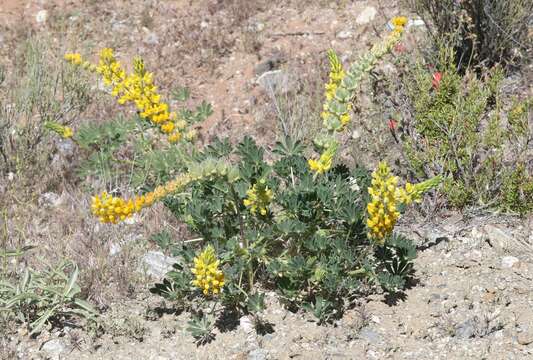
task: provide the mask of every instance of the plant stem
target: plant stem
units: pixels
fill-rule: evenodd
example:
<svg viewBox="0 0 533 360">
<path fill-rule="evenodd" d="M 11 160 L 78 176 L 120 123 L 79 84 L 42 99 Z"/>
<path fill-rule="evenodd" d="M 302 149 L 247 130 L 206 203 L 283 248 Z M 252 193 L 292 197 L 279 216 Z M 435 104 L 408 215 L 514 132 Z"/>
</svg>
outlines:
<svg viewBox="0 0 533 360">
<path fill-rule="evenodd" d="M 253 282 L 254 276 L 253 271 L 252 260 L 249 251 L 249 242 L 245 235 L 244 230 L 244 226 L 243 217 L 240 210 L 240 200 L 232 184 L 231 189 L 234 200 L 235 210 L 239 220 L 240 235 L 242 244 L 242 246 L 246 251 L 249 258 L 248 269 L 247 268 L 248 283 L 250 294 L 253 290 Z"/>
</svg>

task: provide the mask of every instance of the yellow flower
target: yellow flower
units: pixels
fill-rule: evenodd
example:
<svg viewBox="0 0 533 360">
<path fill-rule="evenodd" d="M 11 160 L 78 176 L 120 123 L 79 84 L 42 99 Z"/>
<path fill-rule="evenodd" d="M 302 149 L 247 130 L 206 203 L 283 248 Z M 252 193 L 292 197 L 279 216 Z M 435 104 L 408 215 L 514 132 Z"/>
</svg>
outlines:
<svg viewBox="0 0 533 360">
<path fill-rule="evenodd" d="M 333 129 L 337 131 L 342 131 L 349 122 L 351 118 L 349 112 L 351 109 L 351 104 L 348 104 L 344 99 L 341 103 L 346 106 L 346 112 L 342 113 L 336 113 L 330 110 L 332 101 L 339 101 L 336 97 L 336 93 L 342 81 L 346 75 L 346 73 L 337 55 L 333 50 L 328 50 L 328 56 L 330 67 L 329 81 L 325 86 L 326 90 L 325 95 L 326 100 L 323 106 L 323 111 L 321 114 L 324 124 L 327 129 Z"/>
<path fill-rule="evenodd" d="M 178 142 L 181 138 L 181 133 L 177 131 L 174 132 L 168 136 L 168 138 L 169 142 L 174 143 Z"/>
<path fill-rule="evenodd" d="M 171 133 L 173 131 L 175 126 L 174 123 L 170 122 L 166 122 L 161 126 L 161 130 L 165 133 Z"/>
<path fill-rule="evenodd" d="M 406 25 L 408 21 L 407 17 L 402 16 L 398 16 L 391 19 L 390 23 L 394 26 L 394 30 L 399 31 L 403 31 L 403 30 Z"/>
<path fill-rule="evenodd" d="M 194 266 L 190 271 L 195 275 L 195 279 L 191 283 L 202 291 L 205 296 L 211 295 L 218 295 L 225 283 L 224 273 L 219 268 L 219 260 L 217 260 L 214 248 L 210 244 L 198 256 L 194 258 Z"/>
<path fill-rule="evenodd" d="M 75 65 L 79 65 L 82 63 L 82 59 L 81 54 L 77 53 L 68 53 L 64 55 L 64 59 L 69 62 Z"/>
<path fill-rule="evenodd" d="M 397 209 L 398 199 L 398 178 L 391 175 L 390 170 L 386 162 L 380 162 L 377 169 L 372 174 L 372 186 L 368 189 L 371 199 L 367 206 L 368 219 L 367 217 L 368 237 L 380 245 L 383 245 L 386 237 L 391 234 L 400 214 Z"/>
<path fill-rule="evenodd" d="M 72 128 L 66 126 L 63 128 L 63 132 L 62 137 L 66 139 L 69 138 L 71 138 L 74 134 Z"/>
<path fill-rule="evenodd" d="M 331 167 L 333 162 L 333 158 L 336 153 L 337 149 L 336 143 L 333 143 L 323 152 L 318 160 L 310 159 L 309 158 L 308 163 L 310 170 L 318 174 L 322 174 L 328 171 Z"/>
<path fill-rule="evenodd" d="M 255 215 L 257 211 L 264 216 L 268 213 L 268 207 L 271 202 L 273 198 L 273 192 L 266 186 L 266 182 L 263 178 L 255 184 L 247 191 L 247 198 L 242 201 L 245 206 L 250 208 L 250 212 Z"/>
<path fill-rule="evenodd" d="M 401 204 L 410 205 L 413 201 L 417 202 L 421 201 L 422 195 L 431 189 L 436 187 L 442 180 L 442 176 L 437 176 L 423 182 L 416 184 L 406 183 L 405 188 L 398 187 L 398 177 L 392 175 L 386 162 L 379 162 L 378 168 L 372 174 L 372 186 L 368 189 L 371 199 L 367 206 L 367 226 L 369 230 L 368 236 L 378 244 L 383 245 L 386 237 L 391 234 L 400 214 L 396 208 Z"/>
</svg>

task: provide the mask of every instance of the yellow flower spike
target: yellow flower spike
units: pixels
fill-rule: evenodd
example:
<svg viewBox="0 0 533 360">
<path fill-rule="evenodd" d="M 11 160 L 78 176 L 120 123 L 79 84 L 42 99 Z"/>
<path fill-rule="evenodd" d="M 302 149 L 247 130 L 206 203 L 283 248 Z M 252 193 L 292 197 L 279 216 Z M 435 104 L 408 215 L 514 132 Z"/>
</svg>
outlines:
<svg viewBox="0 0 533 360">
<path fill-rule="evenodd" d="M 323 152 L 318 160 L 310 159 L 308 160 L 308 164 L 311 171 L 315 172 L 317 174 L 322 174 L 326 172 L 331 168 L 333 161 L 335 155 L 338 147 L 336 143 L 332 143 L 327 149 L 327 150 Z"/>
<path fill-rule="evenodd" d="M 265 179 L 261 179 L 252 186 L 247 192 L 247 198 L 243 199 L 243 204 L 248 207 L 251 213 L 255 215 L 258 211 L 263 216 L 267 215 L 269 206 L 273 198 L 273 194 L 272 190 L 267 187 Z"/>
<path fill-rule="evenodd" d="M 164 185 L 156 187 L 153 191 L 143 195 L 137 196 L 132 199 L 126 200 L 122 198 L 113 196 L 105 192 L 98 196 L 92 197 L 91 211 L 96 216 L 104 223 L 116 223 L 124 220 L 141 211 L 143 208 L 148 207 L 170 194 L 180 190 L 180 189 L 188 184 L 191 180 L 190 176 L 186 175 L 180 175 L 175 179 Z"/>
<path fill-rule="evenodd" d="M 106 47 L 100 51 L 98 64 L 94 65 L 88 62 L 83 60 L 80 54 L 74 53 L 65 54 L 65 60 L 76 65 L 80 65 L 87 70 L 100 74 L 105 85 L 110 87 L 111 94 L 116 97 L 119 104 L 124 105 L 130 103 L 134 103 L 141 116 L 159 128 L 162 133 L 169 134 L 168 139 L 171 142 L 179 142 L 182 138 L 181 133 L 186 129 L 187 124 L 183 119 L 179 119 L 177 114 L 169 111 L 169 105 L 161 100 L 161 96 L 157 93 L 157 89 L 153 82 L 153 75 L 146 71 L 144 61 L 138 57 L 134 58 L 133 63 L 133 73 L 127 74 L 120 63 L 115 57 L 113 50 Z M 187 139 L 191 141 L 196 137 L 191 135 Z M 175 132 L 176 126 L 179 131 Z"/>
<path fill-rule="evenodd" d="M 371 200 L 367 206 L 367 215 L 368 213 L 367 224 L 369 237 L 379 245 L 383 245 L 386 236 L 391 234 L 399 216 L 396 206 L 397 204 L 397 185 L 398 179 L 390 174 L 390 170 L 386 162 L 380 162 L 377 169 L 372 174 L 372 186 L 368 191 L 371 196 Z"/>
<path fill-rule="evenodd" d="M 224 284 L 224 274 L 219 268 L 219 261 L 217 260 L 214 248 L 209 244 L 198 256 L 193 259 L 194 266 L 190 271 L 195 275 L 195 279 L 191 281 L 192 284 L 201 290 L 205 296 L 210 295 L 210 290 L 212 295 L 218 295 Z"/>
<path fill-rule="evenodd" d="M 398 208 L 401 203 L 407 205 L 415 201 L 420 201 L 423 194 L 429 190 L 436 187 L 442 180 L 441 175 L 418 184 L 414 184 L 406 183 L 405 188 L 398 187 L 398 177 L 392 175 L 386 162 L 379 162 L 378 168 L 372 174 L 371 187 L 367 190 L 372 199 L 367 205 L 367 217 L 368 237 L 379 245 L 383 245 L 386 237 L 391 234 L 400 215 Z"/>
<path fill-rule="evenodd" d="M 170 133 L 173 131 L 175 126 L 174 123 L 170 122 L 166 122 L 161 126 L 161 130 L 165 133 L 169 134 Z"/>
</svg>

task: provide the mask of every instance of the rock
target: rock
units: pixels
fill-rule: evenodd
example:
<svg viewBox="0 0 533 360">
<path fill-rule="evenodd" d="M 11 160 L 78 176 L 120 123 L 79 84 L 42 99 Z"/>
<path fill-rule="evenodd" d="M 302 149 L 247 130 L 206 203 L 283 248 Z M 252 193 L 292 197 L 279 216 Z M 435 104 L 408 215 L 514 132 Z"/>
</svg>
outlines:
<svg viewBox="0 0 533 360">
<path fill-rule="evenodd" d="M 143 256 L 141 263 L 146 271 L 146 273 L 157 278 L 163 278 L 167 272 L 171 270 L 173 264 L 177 262 L 177 258 L 166 256 L 162 252 L 156 251 L 150 251 Z"/>
<path fill-rule="evenodd" d="M 139 214 L 133 214 L 133 216 L 126 218 L 124 221 L 125 224 L 132 225 L 136 224 L 140 222 L 140 218 Z"/>
<path fill-rule="evenodd" d="M 409 20 L 407 27 L 420 27 L 425 26 L 425 22 L 421 19 L 415 19 L 413 20 Z"/>
<path fill-rule="evenodd" d="M 356 23 L 361 25 L 366 24 L 372 21 L 375 17 L 377 13 L 377 11 L 375 7 L 371 6 L 367 6 L 358 16 L 356 19 Z"/>
<path fill-rule="evenodd" d="M 39 10 L 35 16 L 36 22 L 39 24 L 45 23 L 48 17 L 48 11 L 46 10 Z"/>
<path fill-rule="evenodd" d="M 248 316 L 242 316 L 239 320 L 240 327 L 241 327 L 246 334 L 249 334 L 253 332 L 254 330 L 254 326 L 251 320 Z"/>
<path fill-rule="evenodd" d="M 458 325 L 456 328 L 455 336 L 459 337 L 457 338 L 468 339 L 474 337 L 475 332 L 475 328 L 473 320 L 470 319 Z"/>
<path fill-rule="evenodd" d="M 63 202 L 63 200 L 61 196 L 55 193 L 51 192 L 47 192 L 45 193 L 40 195 L 39 200 L 38 198 L 38 203 L 41 207 L 46 205 L 56 207 L 60 206 Z"/>
<path fill-rule="evenodd" d="M 111 243 L 110 246 L 109 255 L 112 256 L 113 256 L 119 253 L 122 249 L 121 245 L 117 243 Z"/>
<path fill-rule="evenodd" d="M 71 140 L 65 140 L 63 141 L 59 141 L 57 144 L 57 149 L 59 153 L 63 156 L 67 158 L 69 158 L 73 157 L 75 153 L 75 149 L 74 144 Z"/>
<path fill-rule="evenodd" d="M 268 71 L 264 73 L 257 79 L 257 83 L 265 90 L 269 93 L 277 92 L 286 93 L 290 91 L 293 85 L 287 72 L 282 70 L 275 70 L 273 71 Z"/>
<path fill-rule="evenodd" d="M 42 346 L 41 350 L 45 352 L 51 359 L 58 359 L 63 358 L 62 354 L 63 354 L 68 350 L 68 346 L 60 339 L 53 339 L 49 341 L 48 341 Z"/>
<path fill-rule="evenodd" d="M 347 39 L 353 37 L 353 31 L 349 30 L 344 30 L 337 33 L 336 36 L 339 39 Z"/>
<path fill-rule="evenodd" d="M 488 225 L 484 226 L 483 230 L 487 239 L 492 247 L 501 252 L 507 250 L 512 246 L 510 246 L 514 241 L 512 236 L 510 235 L 508 230 L 504 230 L 494 225 Z"/>
<path fill-rule="evenodd" d="M 374 330 L 367 326 L 363 328 L 362 328 L 358 335 L 358 337 L 367 341 L 372 344 L 377 344 L 382 342 L 382 339 L 380 335 Z"/>
<path fill-rule="evenodd" d="M 267 352 L 263 349 L 254 349 L 248 353 L 247 359 L 250 360 L 266 360 L 267 358 Z"/>
<path fill-rule="evenodd" d="M 280 65 L 280 64 L 284 62 L 284 58 L 282 54 L 280 53 L 275 53 L 268 57 L 267 59 L 256 65 L 254 70 L 257 77 L 269 71 L 271 71 L 277 69 Z"/>
<path fill-rule="evenodd" d="M 159 38 L 157 34 L 153 32 L 148 32 L 143 40 L 144 43 L 148 45 L 155 45 L 159 44 Z"/>
<path fill-rule="evenodd" d="M 533 331 L 525 331 L 527 332 L 522 332 L 518 334 L 517 339 L 518 343 L 522 345 L 528 345 L 532 343 L 533 343 Z"/>
<path fill-rule="evenodd" d="M 502 258 L 501 263 L 502 268 L 511 268 L 520 261 L 519 260 L 519 259 L 513 256 L 506 256 Z"/>
<path fill-rule="evenodd" d="M 258 32 L 262 32 L 265 28 L 265 24 L 261 22 L 256 22 L 252 24 L 251 24 L 247 27 L 248 31 L 260 33 Z"/>
</svg>

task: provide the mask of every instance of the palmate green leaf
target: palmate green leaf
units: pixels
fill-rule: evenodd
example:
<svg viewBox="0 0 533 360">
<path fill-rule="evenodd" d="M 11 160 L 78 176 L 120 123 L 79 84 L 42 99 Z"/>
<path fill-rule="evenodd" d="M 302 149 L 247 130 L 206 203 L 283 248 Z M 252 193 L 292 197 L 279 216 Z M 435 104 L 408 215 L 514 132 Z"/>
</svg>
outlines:
<svg viewBox="0 0 533 360">
<path fill-rule="evenodd" d="M 264 310 L 266 306 L 265 305 L 265 294 L 263 293 L 256 293 L 251 295 L 250 295 L 247 300 L 246 306 L 248 311 L 251 313 L 255 314 L 260 312 Z"/>
<path fill-rule="evenodd" d="M 201 122 L 213 114 L 213 110 L 212 105 L 208 103 L 204 100 L 200 105 L 196 107 L 195 120 L 197 122 Z"/>
<path fill-rule="evenodd" d="M 198 344 L 202 345 L 209 342 L 214 339 L 212 332 L 214 325 L 214 321 L 207 316 L 203 315 L 195 315 L 188 323 L 187 331 L 195 338 Z"/>
<path fill-rule="evenodd" d="M 303 145 L 300 141 L 295 141 L 288 137 L 284 137 L 281 141 L 277 141 L 273 149 L 273 153 L 279 155 L 283 157 L 288 157 L 299 156 L 303 155 L 305 149 Z"/>
<path fill-rule="evenodd" d="M 171 92 L 171 95 L 174 100 L 183 101 L 181 102 L 186 101 L 189 99 L 190 95 L 190 89 L 186 87 L 181 87 Z"/>
<path fill-rule="evenodd" d="M 202 159 L 210 157 L 217 158 L 221 158 L 230 155 L 233 150 L 233 147 L 228 138 L 221 139 L 217 138 L 207 146 L 203 153 L 203 157 Z"/>
<path fill-rule="evenodd" d="M 317 296 L 314 302 L 304 303 L 303 307 L 309 311 L 318 319 L 319 319 L 319 323 L 323 323 L 328 321 L 334 314 L 335 310 L 332 302 L 320 296 Z"/>
</svg>

